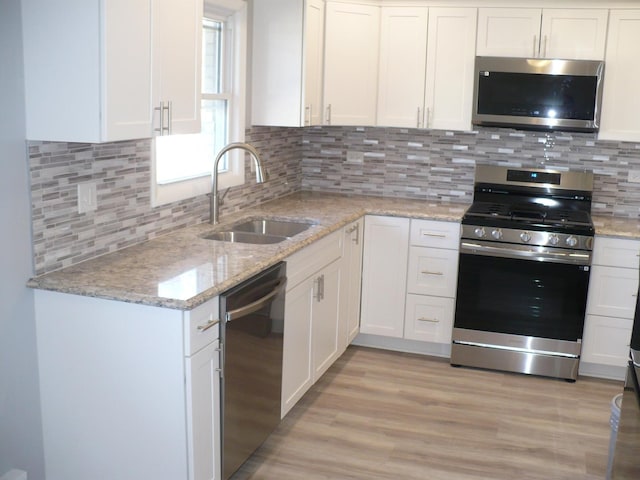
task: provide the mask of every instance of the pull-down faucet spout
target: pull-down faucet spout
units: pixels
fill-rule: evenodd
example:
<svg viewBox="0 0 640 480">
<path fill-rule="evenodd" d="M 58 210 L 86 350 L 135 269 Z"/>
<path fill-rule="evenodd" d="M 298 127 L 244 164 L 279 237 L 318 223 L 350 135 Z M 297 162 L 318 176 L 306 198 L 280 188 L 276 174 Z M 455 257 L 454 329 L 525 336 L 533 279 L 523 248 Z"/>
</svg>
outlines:
<svg viewBox="0 0 640 480">
<path fill-rule="evenodd" d="M 241 142 L 235 142 L 227 145 L 221 149 L 215 158 L 212 173 L 212 186 L 210 202 L 210 223 L 214 225 L 218 223 L 219 213 L 218 188 L 218 165 L 223 156 L 229 151 L 235 149 L 240 149 L 248 152 L 255 162 L 256 170 L 256 183 L 264 183 L 267 179 L 267 173 L 259 154 L 255 147 L 249 144 Z"/>
</svg>

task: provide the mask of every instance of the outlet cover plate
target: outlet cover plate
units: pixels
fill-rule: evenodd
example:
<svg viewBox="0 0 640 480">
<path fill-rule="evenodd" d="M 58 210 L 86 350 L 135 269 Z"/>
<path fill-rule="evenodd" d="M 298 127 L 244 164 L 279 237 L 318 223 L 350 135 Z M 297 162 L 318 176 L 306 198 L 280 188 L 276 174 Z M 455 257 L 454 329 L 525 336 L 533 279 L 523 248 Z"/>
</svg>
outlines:
<svg viewBox="0 0 640 480">
<path fill-rule="evenodd" d="M 346 161 L 350 163 L 355 163 L 362 164 L 364 159 L 364 154 L 363 152 L 353 151 L 347 151 L 346 157 Z"/>
<path fill-rule="evenodd" d="M 640 170 L 630 170 L 628 173 L 628 181 L 631 183 L 640 183 Z"/>
<path fill-rule="evenodd" d="M 79 214 L 97 210 L 97 188 L 96 183 L 91 182 L 77 185 L 78 211 Z"/>
</svg>

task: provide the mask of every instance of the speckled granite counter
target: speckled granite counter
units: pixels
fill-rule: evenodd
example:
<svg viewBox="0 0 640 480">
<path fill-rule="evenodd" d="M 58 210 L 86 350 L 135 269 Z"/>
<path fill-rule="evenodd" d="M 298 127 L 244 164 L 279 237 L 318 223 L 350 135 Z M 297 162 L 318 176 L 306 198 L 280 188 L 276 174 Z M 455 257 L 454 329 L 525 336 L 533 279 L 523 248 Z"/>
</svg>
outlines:
<svg viewBox="0 0 640 480">
<path fill-rule="evenodd" d="M 592 218 L 597 236 L 598 235 L 611 236 L 615 237 L 635 239 L 640 239 L 640 220 L 636 220 L 628 218 L 604 216 L 593 216 Z"/>
<path fill-rule="evenodd" d="M 336 230 L 365 214 L 371 214 L 451 221 L 460 221 L 465 209 L 465 205 L 433 203 L 423 201 L 375 197 L 350 196 L 301 192 L 232 215 L 222 216 L 220 225 L 201 224 L 67 268 L 31 279 L 27 285 L 33 288 L 177 309 L 191 309 L 266 268 L 284 259 L 303 247 Z M 313 220 L 317 225 L 294 237 L 277 244 L 261 245 L 221 242 L 203 239 L 202 236 L 214 230 L 224 230 L 241 220 L 265 216 L 286 219 L 300 219 Z"/>
</svg>

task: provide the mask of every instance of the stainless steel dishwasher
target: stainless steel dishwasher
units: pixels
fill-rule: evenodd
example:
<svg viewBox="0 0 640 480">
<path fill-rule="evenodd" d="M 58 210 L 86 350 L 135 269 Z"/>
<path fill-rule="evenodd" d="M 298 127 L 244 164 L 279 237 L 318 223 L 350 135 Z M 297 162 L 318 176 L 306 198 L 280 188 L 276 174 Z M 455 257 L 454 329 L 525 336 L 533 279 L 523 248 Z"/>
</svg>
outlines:
<svg viewBox="0 0 640 480">
<path fill-rule="evenodd" d="M 280 422 L 281 402 L 283 337 L 284 321 L 284 301 L 286 281 L 286 264 L 281 262 L 222 294 L 220 298 L 220 317 L 223 321 L 221 336 L 223 359 L 221 392 L 222 426 L 222 465 L 223 479 L 228 479 L 265 440 Z"/>
</svg>

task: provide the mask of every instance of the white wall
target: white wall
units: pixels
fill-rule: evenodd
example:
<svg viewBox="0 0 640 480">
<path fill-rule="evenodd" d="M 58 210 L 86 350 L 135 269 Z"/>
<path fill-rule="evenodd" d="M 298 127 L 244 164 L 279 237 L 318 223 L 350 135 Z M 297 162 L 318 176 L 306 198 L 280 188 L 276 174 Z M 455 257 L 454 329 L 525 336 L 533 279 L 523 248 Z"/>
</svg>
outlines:
<svg viewBox="0 0 640 480">
<path fill-rule="evenodd" d="M 33 299 L 32 291 L 24 286 L 32 272 L 30 209 L 25 142 L 24 99 L 20 0 L 0 0 L 0 103 L 2 110 L 0 117 L 0 215 L 0 476 L 13 468 L 27 471 L 29 480 L 44 480 L 44 467 L 38 384 L 36 342 Z"/>
</svg>

